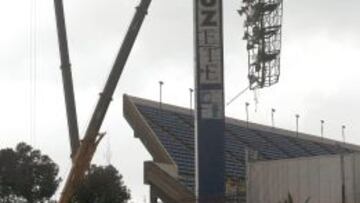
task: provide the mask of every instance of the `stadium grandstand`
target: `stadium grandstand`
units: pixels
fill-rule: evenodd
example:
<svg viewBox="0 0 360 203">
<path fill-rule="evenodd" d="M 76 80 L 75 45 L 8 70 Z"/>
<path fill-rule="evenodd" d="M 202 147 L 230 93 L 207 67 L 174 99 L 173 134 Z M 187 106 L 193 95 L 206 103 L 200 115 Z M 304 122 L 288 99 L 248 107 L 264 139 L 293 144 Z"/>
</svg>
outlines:
<svg viewBox="0 0 360 203">
<path fill-rule="evenodd" d="M 157 102 L 126 95 L 124 95 L 124 116 L 134 131 L 135 137 L 140 139 L 143 144 L 154 160 L 145 162 L 144 167 L 144 182 L 150 186 L 151 203 L 155 203 L 159 199 L 166 203 L 191 203 L 195 202 L 195 180 L 194 176 L 195 172 L 194 147 L 194 123 L 193 110 Z M 226 177 L 226 183 L 227 203 L 241 203 L 246 202 L 246 164 L 251 154 L 258 160 L 276 160 L 315 156 L 341 154 L 346 154 L 360 151 L 360 147 L 353 145 L 315 136 L 262 125 L 253 123 L 248 123 L 243 121 L 230 118 L 226 118 L 225 143 Z"/>
</svg>

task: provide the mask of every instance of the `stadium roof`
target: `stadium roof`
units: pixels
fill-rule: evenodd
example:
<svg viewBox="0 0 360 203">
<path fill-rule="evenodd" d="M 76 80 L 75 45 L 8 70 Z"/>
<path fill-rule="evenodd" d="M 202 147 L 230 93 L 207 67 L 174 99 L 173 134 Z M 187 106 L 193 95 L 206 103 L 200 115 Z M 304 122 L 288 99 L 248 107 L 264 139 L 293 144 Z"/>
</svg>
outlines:
<svg viewBox="0 0 360 203">
<path fill-rule="evenodd" d="M 157 192 L 167 196 L 174 196 L 171 201 L 181 198 L 189 198 L 193 195 L 194 187 L 194 119 L 192 110 L 175 106 L 138 98 L 126 95 L 124 95 L 124 115 L 127 120 L 134 130 L 135 136 L 139 138 L 152 156 L 155 161 L 145 163 L 145 182 L 151 185 L 157 185 Z M 360 150 L 358 146 L 342 143 L 332 140 L 310 135 L 295 132 L 242 121 L 234 119 L 227 118 L 225 134 L 226 170 L 227 182 L 232 181 L 229 188 L 227 185 L 227 191 L 236 190 L 245 191 L 246 151 L 256 151 L 258 159 L 265 160 L 273 160 L 345 153 L 349 153 Z M 235 189 L 231 189 L 231 185 L 235 185 Z M 175 191 L 167 191 L 171 187 Z"/>
</svg>

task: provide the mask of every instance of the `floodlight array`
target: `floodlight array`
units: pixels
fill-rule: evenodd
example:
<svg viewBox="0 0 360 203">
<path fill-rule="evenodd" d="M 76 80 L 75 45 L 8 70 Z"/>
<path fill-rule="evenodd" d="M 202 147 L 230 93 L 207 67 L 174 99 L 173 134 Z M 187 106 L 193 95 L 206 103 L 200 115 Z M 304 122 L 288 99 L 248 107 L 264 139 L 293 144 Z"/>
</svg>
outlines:
<svg viewBox="0 0 360 203">
<path fill-rule="evenodd" d="M 238 11 L 241 16 L 245 15 L 246 17 L 244 25 L 245 31 L 243 39 L 247 40 L 248 62 L 248 70 L 249 68 L 248 76 L 250 84 L 250 89 L 256 89 L 270 86 L 278 82 L 280 74 L 280 61 L 281 39 L 282 13 L 282 0 L 243 0 L 243 7 Z"/>
</svg>

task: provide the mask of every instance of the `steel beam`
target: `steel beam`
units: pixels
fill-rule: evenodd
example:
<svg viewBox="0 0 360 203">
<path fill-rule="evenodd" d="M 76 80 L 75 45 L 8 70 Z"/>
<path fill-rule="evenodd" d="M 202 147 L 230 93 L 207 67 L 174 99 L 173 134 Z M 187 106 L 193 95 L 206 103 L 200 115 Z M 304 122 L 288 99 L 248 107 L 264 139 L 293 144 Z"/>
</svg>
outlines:
<svg viewBox="0 0 360 203">
<path fill-rule="evenodd" d="M 62 76 L 66 107 L 68 128 L 70 140 L 71 150 L 71 157 L 74 156 L 80 144 L 79 139 L 79 134 L 77 117 L 75 100 L 73 82 L 72 76 L 71 67 L 69 56 L 66 28 L 65 20 L 64 16 L 63 1 L 61 0 L 54 0 L 56 18 L 58 39 L 59 44 L 59 48 L 61 63 Z"/>
</svg>

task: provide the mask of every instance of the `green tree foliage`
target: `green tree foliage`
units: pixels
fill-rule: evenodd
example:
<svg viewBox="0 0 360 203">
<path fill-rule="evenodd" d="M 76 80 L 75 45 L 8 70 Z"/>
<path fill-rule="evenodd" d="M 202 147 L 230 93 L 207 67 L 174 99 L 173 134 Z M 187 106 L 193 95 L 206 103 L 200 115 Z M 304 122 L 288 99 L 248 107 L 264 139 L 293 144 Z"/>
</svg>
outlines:
<svg viewBox="0 0 360 203">
<path fill-rule="evenodd" d="M 73 199 L 73 203 L 123 203 L 127 202 L 130 198 L 130 192 L 124 184 L 122 179 L 122 175 L 111 165 L 107 166 L 100 166 L 92 165 L 86 176 L 84 181 L 79 188 L 76 193 Z"/>
<path fill-rule="evenodd" d="M 0 202 L 14 202 L 14 199 L 18 201 L 25 199 L 28 203 L 42 202 L 51 198 L 57 189 L 61 180 L 57 177 L 59 170 L 58 166 L 46 155 L 42 155 L 39 150 L 35 150 L 30 146 L 24 143 L 19 143 L 14 150 L 12 149 L 6 149 L 0 150 Z"/>
<path fill-rule="evenodd" d="M 281 202 L 278 203 L 293 203 L 294 202 L 291 194 L 289 192 L 287 199 Z M 310 197 L 308 197 L 305 201 L 305 203 L 309 203 L 310 201 Z"/>
<path fill-rule="evenodd" d="M 284 203 L 293 203 L 293 199 L 291 195 L 292 194 L 288 194 L 288 196 L 286 200 L 285 199 Z"/>
</svg>

